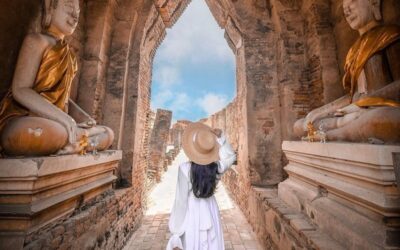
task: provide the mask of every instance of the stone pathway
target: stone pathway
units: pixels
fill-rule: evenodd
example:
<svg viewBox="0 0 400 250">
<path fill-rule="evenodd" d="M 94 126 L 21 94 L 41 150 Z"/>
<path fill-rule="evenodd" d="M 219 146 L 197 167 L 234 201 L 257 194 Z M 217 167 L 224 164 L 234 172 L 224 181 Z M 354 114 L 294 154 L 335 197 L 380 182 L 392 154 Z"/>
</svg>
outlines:
<svg viewBox="0 0 400 250">
<path fill-rule="evenodd" d="M 178 168 L 179 164 L 187 159 L 185 155 L 182 151 L 164 174 L 162 178 L 162 182 L 155 187 L 150 194 L 148 200 L 148 208 L 145 217 L 141 226 L 132 236 L 123 250 L 164 250 L 170 236 L 168 225 L 169 214 L 172 208 L 174 200 Z M 232 202 L 227 193 L 224 186 L 220 183 L 215 195 L 221 212 L 225 244 L 226 250 L 234 250 L 238 249 L 249 250 L 259 250 L 263 249 L 260 245 L 240 209 Z"/>
</svg>

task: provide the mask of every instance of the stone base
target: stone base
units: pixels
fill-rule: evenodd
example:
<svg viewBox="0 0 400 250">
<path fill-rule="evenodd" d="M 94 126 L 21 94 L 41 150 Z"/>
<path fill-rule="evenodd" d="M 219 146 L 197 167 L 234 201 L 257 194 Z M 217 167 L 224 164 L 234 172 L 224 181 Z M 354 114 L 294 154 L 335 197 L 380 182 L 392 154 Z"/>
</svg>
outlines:
<svg viewBox="0 0 400 250">
<path fill-rule="evenodd" d="M 12 249 L 22 249 L 25 235 L 38 230 L 48 224 L 60 218 L 70 214 L 83 203 L 112 188 L 112 184 L 116 179 L 114 172 L 121 157 L 121 151 L 105 151 L 95 155 L 72 155 L 47 157 L 12 159 L 0 159 L 0 246 L 12 247 Z"/>
<path fill-rule="evenodd" d="M 297 142 L 283 142 L 283 149 L 289 162 L 285 169 L 290 178 L 279 184 L 278 197 L 291 207 L 306 214 L 322 231 L 347 248 L 356 249 L 376 249 L 400 247 L 399 237 L 400 233 L 400 193 L 396 186 L 392 154 L 400 151 L 400 146 L 373 145 L 365 144 L 337 143 L 329 143 L 323 144 L 319 143 Z"/>
</svg>

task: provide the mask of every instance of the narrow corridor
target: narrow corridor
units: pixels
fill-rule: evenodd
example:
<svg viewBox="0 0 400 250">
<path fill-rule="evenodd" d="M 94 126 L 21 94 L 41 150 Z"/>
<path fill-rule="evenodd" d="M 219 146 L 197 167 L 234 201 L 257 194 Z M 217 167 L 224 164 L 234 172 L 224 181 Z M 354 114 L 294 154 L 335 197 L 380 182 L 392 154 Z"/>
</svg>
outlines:
<svg viewBox="0 0 400 250">
<path fill-rule="evenodd" d="M 141 226 L 132 236 L 123 250 L 159 250 L 164 249 L 170 236 L 168 225 L 169 214 L 171 210 L 174 201 L 177 178 L 178 167 L 180 163 L 188 160 L 182 150 L 173 163 L 169 166 L 168 171 L 163 174 L 162 181 L 150 192 L 148 200 L 148 208 Z M 262 249 L 244 216 L 240 210 L 230 198 L 221 181 L 217 189 L 216 198 L 221 212 L 225 244 L 225 248 L 228 250 L 232 249 L 260 250 Z"/>
</svg>

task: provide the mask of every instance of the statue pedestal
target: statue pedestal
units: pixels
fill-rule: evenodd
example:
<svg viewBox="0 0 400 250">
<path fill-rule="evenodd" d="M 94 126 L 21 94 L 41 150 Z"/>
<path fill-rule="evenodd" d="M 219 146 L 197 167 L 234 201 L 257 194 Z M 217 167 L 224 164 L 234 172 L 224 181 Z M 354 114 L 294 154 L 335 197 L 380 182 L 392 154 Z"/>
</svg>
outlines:
<svg viewBox="0 0 400 250">
<path fill-rule="evenodd" d="M 348 249 L 376 249 L 400 247 L 400 192 L 397 188 L 393 164 L 393 153 L 400 152 L 400 146 L 395 146 L 345 143 L 314 143 L 291 141 L 285 141 L 282 146 L 284 152 L 289 162 L 285 169 L 290 177 L 279 184 L 278 193 L 279 198 L 292 207 L 304 213 L 324 232 L 334 239 L 341 243 Z"/>
<path fill-rule="evenodd" d="M 112 184 L 116 179 L 114 172 L 122 155 L 120 151 L 103 151 L 96 155 L 87 154 L 83 156 L 75 155 L 12 159 L 0 159 L 0 249 L 22 249 L 25 235 L 38 229 L 64 216 L 68 215 L 86 201 L 112 188 Z"/>
</svg>

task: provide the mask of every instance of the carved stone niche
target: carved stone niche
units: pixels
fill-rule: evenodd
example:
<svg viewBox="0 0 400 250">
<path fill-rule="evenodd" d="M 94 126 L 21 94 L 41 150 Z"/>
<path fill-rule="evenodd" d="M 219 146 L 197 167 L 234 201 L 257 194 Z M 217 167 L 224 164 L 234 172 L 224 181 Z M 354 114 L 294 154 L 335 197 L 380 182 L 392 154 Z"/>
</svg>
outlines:
<svg viewBox="0 0 400 250">
<path fill-rule="evenodd" d="M 74 210 L 87 201 L 104 192 L 111 189 L 116 177 L 114 173 L 121 158 L 121 151 L 109 151 L 100 152 L 96 155 L 89 154 L 85 155 L 72 155 L 14 159 L 0 159 L 0 249 L 23 249 L 25 235 L 38 230 L 46 225 L 71 214 Z"/>
<path fill-rule="evenodd" d="M 400 153 L 400 146 L 345 143 L 313 143 L 293 141 L 284 141 L 282 147 L 289 162 L 285 169 L 290 177 L 279 184 L 278 191 L 279 198 L 293 208 L 309 217 L 321 230 L 347 249 L 396 249 L 400 247 L 399 234 L 400 236 L 400 191 L 397 187 L 392 153 Z"/>
</svg>

